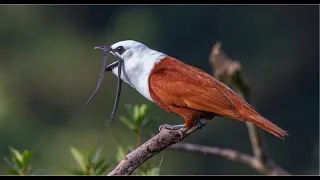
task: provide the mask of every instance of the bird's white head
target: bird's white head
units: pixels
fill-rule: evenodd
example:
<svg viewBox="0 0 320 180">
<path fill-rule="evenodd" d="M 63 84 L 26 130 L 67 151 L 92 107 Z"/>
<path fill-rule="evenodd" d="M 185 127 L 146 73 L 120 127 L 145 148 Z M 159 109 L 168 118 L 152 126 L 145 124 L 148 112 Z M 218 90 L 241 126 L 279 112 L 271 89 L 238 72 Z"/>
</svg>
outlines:
<svg viewBox="0 0 320 180">
<path fill-rule="evenodd" d="M 150 97 L 148 81 L 151 72 L 155 64 L 160 61 L 166 57 L 166 55 L 160 52 L 154 50 L 139 42 L 132 40 L 124 40 L 126 41 L 121 41 L 114 44 L 111 47 L 110 53 L 123 60 L 121 68 L 121 79 L 134 88 L 143 95 L 147 98 L 152 101 L 151 97 Z M 112 63 L 106 67 L 106 71 L 112 71 L 118 77 L 118 61 Z"/>
<path fill-rule="evenodd" d="M 121 41 L 114 44 L 111 47 L 113 51 L 113 52 L 110 53 L 114 54 L 115 52 L 116 56 L 117 56 L 123 59 L 123 60 L 127 60 L 131 58 L 134 54 L 138 54 L 143 53 L 149 49 L 147 46 L 139 42 L 132 40 L 124 40 L 126 41 Z"/>
</svg>

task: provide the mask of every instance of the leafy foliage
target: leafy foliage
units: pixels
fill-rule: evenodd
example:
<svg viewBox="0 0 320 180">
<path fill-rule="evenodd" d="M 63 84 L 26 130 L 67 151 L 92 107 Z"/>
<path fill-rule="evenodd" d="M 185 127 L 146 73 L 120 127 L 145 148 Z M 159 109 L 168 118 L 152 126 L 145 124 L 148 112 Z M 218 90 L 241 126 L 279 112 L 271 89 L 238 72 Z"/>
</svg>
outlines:
<svg viewBox="0 0 320 180">
<path fill-rule="evenodd" d="M 102 175 L 106 174 L 107 170 L 110 166 L 110 164 L 106 162 L 106 159 L 101 157 L 101 152 L 102 148 L 98 148 L 94 149 L 87 155 L 81 152 L 77 149 L 73 147 L 71 147 L 70 150 L 73 156 L 80 168 L 81 169 L 71 170 L 72 174 L 79 175 Z"/>
<path fill-rule="evenodd" d="M 120 115 L 119 120 L 131 130 L 133 131 L 137 138 L 138 144 L 139 146 L 141 143 L 142 129 L 152 123 L 155 119 L 155 118 L 150 116 L 149 113 L 150 113 L 150 109 L 148 105 L 146 104 L 139 105 L 135 104 L 137 105 L 125 105 L 129 115 L 129 117 L 121 116 Z"/>
<path fill-rule="evenodd" d="M 74 147 L 70 147 L 70 151 L 77 164 L 79 167 L 76 169 L 69 170 L 70 173 L 74 175 L 105 175 L 109 172 L 107 172 L 111 166 L 115 166 L 129 153 L 134 149 L 133 146 L 128 145 L 126 146 L 119 145 L 117 148 L 117 152 L 114 159 L 115 165 L 101 156 L 102 148 L 96 148 L 92 149 L 89 153 L 85 153 L 81 151 Z M 142 129 L 153 122 L 155 118 L 150 116 L 150 108 L 146 103 L 141 105 L 127 105 L 125 106 L 128 111 L 129 117 L 121 116 L 119 117 L 120 121 L 128 128 L 134 133 L 137 139 L 137 147 L 142 143 Z M 33 155 L 34 150 L 24 150 L 22 154 L 17 150 L 13 148 L 10 148 L 11 154 L 11 162 L 6 157 L 5 160 L 10 167 L 11 168 L 7 171 L 8 175 L 31 175 L 33 172 L 30 165 L 30 161 Z M 145 176 L 150 175 L 159 175 L 160 171 L 160 167 L 153 167 L 149 161 L 145 163 L 134 172 L 134 175 L 141 175 Z"/>
<path fill-rule="evenodd" d="M 144 166 L 141 166 L 138 170 L 139 174 L 144 176 L 153 175 L 153 176 L 155 175 L 159 175 L 160 173 L 160 168 L 158 167 L 153 167 L 147 166 L 147 168 L 144 168 Z"/>
<path fill-rule="evenodd" d="M 155 119 L 154 117 L 150 116 L 150 108 L 147 104 L 143 104 L 141 105 L 127 105 L 125 106 L 128 111 L 129 117 L 120 116 L 119 118 L 121 122 L 129 128 L 136 135 L 137 141 L 137 146 L 141 145 L 142 141 L 142 129 L 153 122 Z M 135 174 L 138 175 L 159 175 L 160 171 L 160 167 L 152 167 L 151 163 L 148 161 L 142 165 L 136 170 Z M 134 149 L 130 146 L 124 147 L 119 146 L 118 148 L 117 159 L 118 162 L 122 160 L 125 156 L 127 154 Z"/>
<path fill-rule="evenodd" d="M 32 156 L 33 158 L 34 151 L 32 150 L 24 150 L 21 154 L 17 149 L 10 147 L 11 157 L 11 161 L 6 157 L 5 156 L 5 160 L 10 167 L 7 171 L 8 174 L 11 175 L 29 175 L 33 173 L 33 171 L 30 165 L 29 166 Z"/>
</svg>

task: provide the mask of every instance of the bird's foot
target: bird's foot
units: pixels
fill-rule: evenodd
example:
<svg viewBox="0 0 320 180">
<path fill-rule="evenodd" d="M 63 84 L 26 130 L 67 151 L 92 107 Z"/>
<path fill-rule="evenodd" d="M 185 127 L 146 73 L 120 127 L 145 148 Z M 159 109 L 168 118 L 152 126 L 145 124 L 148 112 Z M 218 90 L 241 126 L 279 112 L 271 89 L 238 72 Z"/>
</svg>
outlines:
<svg viewBox="0 0 320 180">
<path fill-rule="evenodd" d="M 206 125 L 207 121 L 202 119 L 198 121 L 197 124 L 198 129 L 201 129 Z"/>
<path fill-rule="evenodd" d="M 162 131 L 163 129 L 174 130 L 178 132 L 181 138 L 183 137 L 183 132 L 185 131 L 183 131 L 185 127 L 185 126 L 184 124 L 174 125 L 165 124 L 160 126 L 159 127 L 159 131 Z"/>
<path fill-rule="evenodd" d="M 160 126 L 159 125 L 159 130 L 160 132 L 163 128 L 171 130 L 179 130 L 183 128 L 184 128 L 184 124 L 174 125 L 165 124 Z"/>
<path fill-rule="evenodd" d="M 173 125 L 166 124 L 159 126 L 159 131 L 162 131 L 163 129 L 174 130 L 178 132 L 181 137 L 182 138 L 185 132 L 186 132 L 192 127 L 188 127 L 184 125 L 186 124 Z M 198 129 L 202 129 L 203 127 L 204 126 L 205 126 L 207 121 L 202 119 L 200 120 L 196 123 L 196 125 Z"/>
</svg>

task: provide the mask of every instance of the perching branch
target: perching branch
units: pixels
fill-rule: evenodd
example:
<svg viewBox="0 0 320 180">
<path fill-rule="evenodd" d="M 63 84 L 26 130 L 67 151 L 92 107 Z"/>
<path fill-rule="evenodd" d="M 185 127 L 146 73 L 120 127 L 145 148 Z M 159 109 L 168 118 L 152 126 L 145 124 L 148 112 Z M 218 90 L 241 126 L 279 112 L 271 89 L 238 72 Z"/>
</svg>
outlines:
<svg viewBox="0 0 320 180">
<path fill-rule="evenodd" d="M 179 150 L 183 150 L 191 152 L 201 153 L 207 155 L 218 155 L 227 159 L 238 162 L 243 163 L 255 169 L 264 174 L 275 175 L 286 175 L 289 174 L 279 167 L 273 164 L 270 165 L 274 167 L 275 168 L 269 169 L 271 168 L 266 168 L 266 166 L 260 162 L 257 158 L 231 149 L 226 149 L 215 147 L 206 146 L 188 143 L 178 143 L 171 146 L 169 147 L 172 149 Z"/>
<path fill-rule="evenodd" d="M 118 165 L 113 171 L 108 174 L 109 176 L 122 175 L 129 175 L 135 170 L 139 167 L 145 162 L 160 152 L 173 144 L 174 144 L 182 140 L 189 135 L 198 129 L 200 129 L 196 126 L 195 126 L 184 133 L 182 138 L 178 131 L 173 130 L 163 129 L 156 135 L 146 142 L 125 156 L 125 157 Z"/>
<path fill-rule="evenodd" d="M 216 78 L 224 82 L 230 86 L 245 100 L 250 104 L 250 90 L 249 86 L 245 84 L 241 76 L 241 64 L 238 62 L 233 60 L 226 55 L 221 48 L 221 43 L 217 42 L 213 47 L 210 56 L 209 60 L 212 66 L 213 71 Z M 274 172 L 277 174 L 283 174 L 284 170 L 281 170 L 275 165 L 272 162 L 267 156 L 264 146 L 264 142 L 261 134 L 261 130 L 255 125 L 249 122 L 246 122 L 252 146 L 254 157 L 263 165 L 266 170 L 265 172 Z"/>
<path fill-rule="evenodd" d="M 176 150 L 183 150 L 192 152 L 201 153 L 207 155 L 217 155 L 223 157 L 232 161 L 235 161 L 243 163 L 248 165 L 256 169 L 261 169 L 261 163 L 251 156 L 231 149 L 225 149 L 216 147 L 206 146 L 189 143 L 178 143 L 173 145 L 169 148 Z"/>
<path fill-rule="evenodd" d="M 209 61 L 211 62 L 213 71 L 215 77 L 221 81 L 223 81 L 233 87 L 234 90 L 243 98 L 250 104 L 250 100 L 249 93 L 250 95 L 250 90 L 249 86 L 245 84 L 240 74 L 241 70 L 241 65 L 239 62 L 235 61 L 230 58 L 222 51 L 220 42 L 217 42 L 213 47 L 210 56 Z M 262 138 L 261 137 L 261 133 L 259 128 L 250 122 L 246 122 L 252 146 L 254 156 L 258 158 L 261 162 L 266 163 L 267 161 Z"/>
</svg>

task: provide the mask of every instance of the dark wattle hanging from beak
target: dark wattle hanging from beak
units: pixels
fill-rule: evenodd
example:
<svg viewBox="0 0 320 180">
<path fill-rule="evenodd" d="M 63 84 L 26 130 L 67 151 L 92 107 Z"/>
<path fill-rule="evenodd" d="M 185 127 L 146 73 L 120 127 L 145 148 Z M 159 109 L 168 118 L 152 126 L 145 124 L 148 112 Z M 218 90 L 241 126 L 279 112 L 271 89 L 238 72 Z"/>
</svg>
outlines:
<svg viewBox="0 0 320 180">
<path fill-rule="evenodd" d="M 120 97 L 121 89 L 122 86 L 121 71 L 123 61 L 120 57 L 116 57 L 118 58 L 118 61 L 111 64 L 107 67 L 106 66 L 106 71 L 111 71 L 113 67 L 114 66 L 118 65 L 118 81 L 117 85 L 116 98 L 114 104 L 113 109 L 108 122 L 109 126 L 110 126 L 113 120 L 116 113 L 116 112 L 118 105 Z"/>
<path fill-rule="evenodd" d="M 109 52 L 111 48 L 112 47 L 102 46 L 98 46 L 93 49 L 102 49 L 103 51 L 103 55 L 104 53 L 103 58 L 102 65 L 100 73 L 100 76 L 96 86 L 96 88 L 93 93 L 90 97 L 88 101 L 86 102 L 85 106 L 93 99 L 100 87 L 103 81 L 106 70 L 105 70 L 107 65 L 108 55 L 109 57 Z"/>
<path fill-rule="evenodd" d="M 93 49 L 102 49 L 104 54 L 103 62 L 102 64 L 100 76 L 97 84 L 96 88 L 91 96 L 85 105 L 86 106 L 93 98 L 97 92 L 101 85 L 103 81 L 105 72 L 107 71 L 111 71 L 114 67 L 118 66 L 118 80 L 117 87 L 116 98 L 114 103 L 112 112 L 108 121 L 109 126 L 110 126 L 113 120 L 116 113 L 120 97 L 122 82 L 121 75 L 121 71 L 123 60 L 118 56 L 116 54 L 111 47 L 105 46 L 98 46 Z M 114 52 L 113 53 L 118 59 L 118 61 L 112 63 L 107 66 L 107 62 L 108 58 L 110 52 Z"/>
</svg>

